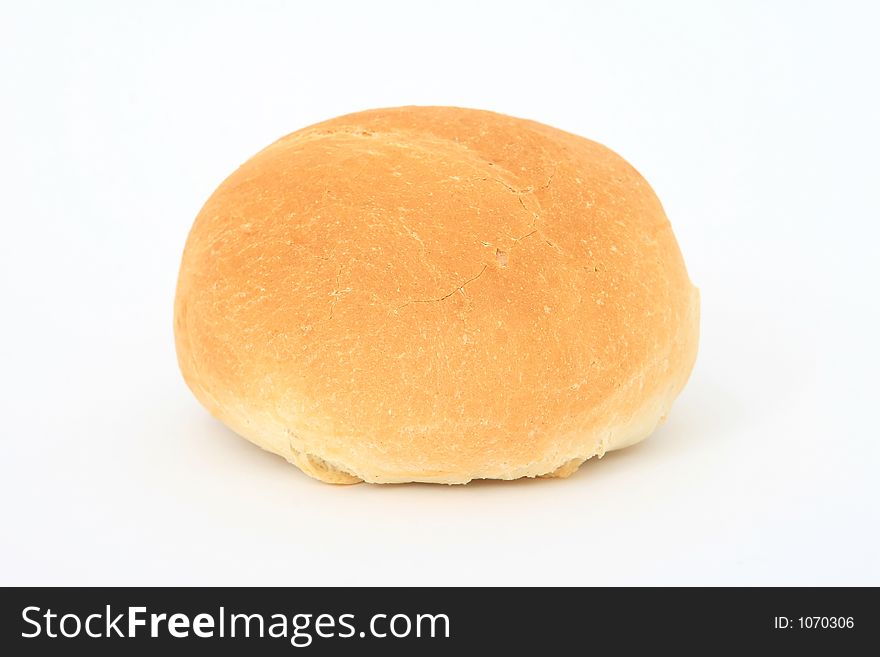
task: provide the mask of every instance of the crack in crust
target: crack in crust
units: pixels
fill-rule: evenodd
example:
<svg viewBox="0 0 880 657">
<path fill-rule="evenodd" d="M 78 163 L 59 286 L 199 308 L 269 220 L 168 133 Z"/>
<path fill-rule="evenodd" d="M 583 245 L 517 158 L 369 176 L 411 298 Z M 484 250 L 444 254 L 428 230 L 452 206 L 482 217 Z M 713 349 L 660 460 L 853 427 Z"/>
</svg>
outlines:
<svg viewBox="0 0 880 657">
<path fill-rule="evenodd" d="M 395 309 L 395 313 L 408 305 L 415 303 L 433 303 L 442 301 L 450 297 L 457 292 L 463 292 L 465 287 L 472 282 L 475 281 L 481 277 L 488 267 L 488 264 L 484 263 L 482 268 L 478 274 L 468 279 L 448 293 L 440 297 L 431 299 L 418 299 L 410 300 L 399 306 Z"/>
</svg>

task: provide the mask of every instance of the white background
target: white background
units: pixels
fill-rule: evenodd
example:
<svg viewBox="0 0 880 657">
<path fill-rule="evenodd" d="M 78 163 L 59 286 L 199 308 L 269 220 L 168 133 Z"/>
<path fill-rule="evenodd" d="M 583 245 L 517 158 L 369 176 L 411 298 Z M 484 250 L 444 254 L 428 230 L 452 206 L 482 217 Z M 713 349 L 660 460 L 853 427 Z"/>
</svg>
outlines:
<svg viewBox="0 0 880 657">
<path fill-rule="evenodd" d="M 877 303 L 878 211 L 878 13 L 870 2 L 639 3 L 453 1 L 439 3 L 213 2 L 4 3 L 0 17 L 0 314 L 0 435 L 0 584 L 880 584 Z M 604 142 L 630 160 L 649 179 L 665 206 L 703 300 L 702 343 L 696 370 L 666 424 L 646 444 L 590 462 L 568 480 L 441 486 L 326 486 L 233 435 L 198 406 L 177 371 L 172 334 L 172 303 L 179 260 L 190 224 L 211 191 L 241 162 L 279 136 L 339 113 L 400 104 L 445 104 L 485 108 L 534 119 Z"/>
</svg>

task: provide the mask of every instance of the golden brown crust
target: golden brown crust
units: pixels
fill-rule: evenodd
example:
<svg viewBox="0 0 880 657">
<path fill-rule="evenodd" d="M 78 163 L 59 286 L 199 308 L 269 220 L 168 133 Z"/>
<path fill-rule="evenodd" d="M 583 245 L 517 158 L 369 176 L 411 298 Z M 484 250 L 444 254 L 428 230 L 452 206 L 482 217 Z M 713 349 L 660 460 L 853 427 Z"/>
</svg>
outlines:
<svg viewBox="0 0 880 657">
<path fill-rule="evenodd" d="M 184 251 L 175 306 L 175 331 L 181 371 L 197 397 L 215 415 L 243 436 L 293 462 L 310 475 L 333 483 L 429 481 L 459 484 L 473 479 L 570 474 L 587 458 L 644 438 L 662 418 L 685 383 L 695 359 L 698 335 L 698 300 L 662 206 L 644 179 L 626 161 L 598 143 L 536 123 L 487 112 L 443 107 L 408 107 L 364 112 L 330 120 L 284 137 L 244 164 L 219 187 L 198 215 Z"/>
</svg>

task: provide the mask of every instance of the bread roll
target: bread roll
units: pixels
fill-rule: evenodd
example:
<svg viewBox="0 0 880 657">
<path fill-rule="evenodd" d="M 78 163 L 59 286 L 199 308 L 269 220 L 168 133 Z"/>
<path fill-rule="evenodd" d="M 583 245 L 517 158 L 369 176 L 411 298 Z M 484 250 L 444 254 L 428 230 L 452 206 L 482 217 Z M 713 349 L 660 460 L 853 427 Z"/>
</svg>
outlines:
<svg viewBox="0 0 880 657">
<path fill-rule="evenodd" d="M 690 374 L 697 352 L 699 300 L 660 202 L 644 179 L 623 159 L 600 144 L 538 123 L 483 111 L 446 107 L 405 107 L 350 114 L 294 132 L 260 151 L 222 183 L 197 216 L 184 250 L 175 303 L 176 348 L 183 377 L 201 403 L 232 430 L 324 482 L 430 482 L 457 484 L 473 480 L 570 475 L 587 459 L 642 441 L 663 420 Z"/>
</svg>

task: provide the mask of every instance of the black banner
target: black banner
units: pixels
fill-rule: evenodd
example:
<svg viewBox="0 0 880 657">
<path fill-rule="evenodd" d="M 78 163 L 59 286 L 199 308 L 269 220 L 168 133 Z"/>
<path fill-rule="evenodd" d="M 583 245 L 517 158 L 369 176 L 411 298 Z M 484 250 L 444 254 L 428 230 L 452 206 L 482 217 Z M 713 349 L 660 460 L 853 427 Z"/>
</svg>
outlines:
<svg viewBox="0 0 880 657">
<path fill-rule="evenodd" d="M 647 646 L 659 649 L 702 649 L 708 654 L 719 647 L 785 649 L 805 647 L 841 651 L 877 642 L 878 606 L 875 589 L 814 588 L 810 589 L 571 589 L 517 588 L 502 589 L 234 588 L 6 588 L 2 593 L 0 646 L 6 654 L 53 654 L 82 649 L 91 655 L 120 655 L 143 649 L 151 653 L 193 655 L 193 651 L 226 654 L 352 654 L 359 652 L 393 654 L 444 654 L 482 649 L 520 653 L 567 649 L 586 652 L 605 645 L 627 652 Z"/>
</svg>

